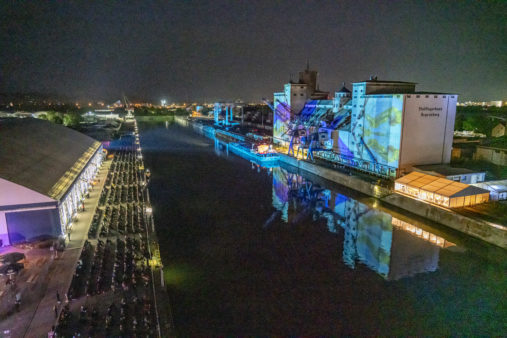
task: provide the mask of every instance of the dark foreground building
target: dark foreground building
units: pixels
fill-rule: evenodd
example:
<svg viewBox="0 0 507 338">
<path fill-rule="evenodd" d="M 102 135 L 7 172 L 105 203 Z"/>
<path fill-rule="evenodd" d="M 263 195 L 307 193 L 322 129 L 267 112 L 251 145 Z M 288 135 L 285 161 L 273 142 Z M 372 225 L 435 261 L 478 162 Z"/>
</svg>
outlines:
<svg viewBox="0 0 507 338">
<path fill-rule="evenodd" d="M 74 130 L 47 121 L 30 118 L 22 119 L 0 119 L 0 238 L 3 246 L 48 237 L 64 236 L 72 225 L 72 219 L 91 185 L 103 158 L 103 152 L 101 144 L 93 139 Z"/>
</svg>

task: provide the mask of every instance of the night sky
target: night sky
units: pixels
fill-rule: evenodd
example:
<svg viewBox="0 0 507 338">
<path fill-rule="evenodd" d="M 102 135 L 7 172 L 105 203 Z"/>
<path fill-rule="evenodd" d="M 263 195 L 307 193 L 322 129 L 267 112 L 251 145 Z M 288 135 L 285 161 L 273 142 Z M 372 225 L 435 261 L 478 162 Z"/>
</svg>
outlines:
<svg viewBox="0 0 507 338">
<path fill-rule="evenodd" d="M 341 87 L 341 83 L 365 80 L 373 73 L 380 79 L 418 82 L 418 90 L 459 93 L 460 101 L 471 99 L 484 100 L 507 99 L 507 1 L 220 1 L 39 1 L 1 1 L 0 91 L 52 93 L 82 98 L 117 100 L 124 93 L 130 98 L 157 101 L 165 97 L 170 103 L 176 101 L 230 99 L 258 100 L 280 90 L 291 74 L 296 74 L 305 67 L 308 57 L 312 68 L 319 70 L 320 89 L 333 92 Z"/>
</svg>

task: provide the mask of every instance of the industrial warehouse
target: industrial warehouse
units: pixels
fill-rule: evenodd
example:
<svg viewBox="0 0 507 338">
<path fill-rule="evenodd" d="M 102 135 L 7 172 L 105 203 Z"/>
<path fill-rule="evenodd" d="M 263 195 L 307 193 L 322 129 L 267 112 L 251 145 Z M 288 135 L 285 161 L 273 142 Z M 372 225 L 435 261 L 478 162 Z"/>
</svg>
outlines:
<svg viewBox="0 0 507 338">
<path fill-rule="evenodd" d="M 103 158 L 102 145 L 90 137 L 63 126 L 42 120 L 27 118 L 25 119 L 6 119 L 0 121 L 0 192 L 0 238 L 4 246 L 38 239 L 65 235 L 72 227 L 72 219 L 80 206 L 91 185 Z"/>
<path fill-rule="evenodd" d="M 298 156 L 300 150 L 309 160 L 316 156 L 338 164 L 344 165 L 387 178 L 396 178 L 411 171 L 416 165 L 443 164 L 450 164 L 457 95 L 429 92 L 415 92 L 416 83 L 397 81 L 382 81 L 373 76 L 368 80 L 352 83 L 352 92 L 345 87 L 335 93 L 334 100 L 325 99 L 329 93 L 318 90 L 317 73 L 307 67 L 306 71 L 300 72 L 299 81 L 285 84 L 283 92 L 274 93 L 274 113 L 273 142 L 289 148 L 289 154 Z"/>
</svg>

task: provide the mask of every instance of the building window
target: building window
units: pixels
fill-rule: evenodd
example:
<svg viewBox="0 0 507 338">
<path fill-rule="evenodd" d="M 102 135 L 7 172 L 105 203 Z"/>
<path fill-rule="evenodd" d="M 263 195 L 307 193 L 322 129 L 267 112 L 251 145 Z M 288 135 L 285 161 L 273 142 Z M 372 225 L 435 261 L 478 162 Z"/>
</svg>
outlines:
<svg viewBox="0 0 507 338">
<path fill-rule="evenodd" d="M 435 94 L 434 98 L 438 98 L 437 94 L 436 96 Z"/>
<path fill-rule="evenodd" d="M 443 97 L 444 98 L 446 98 L 445 94 Z"/>
<path fill-rule="evenodd" d="M 429 95 L 426 95 L 425 98 L 429 98 Z"/>
<path fill-rule="evenodd" d="M 451 98 L 454 98 L 454 96 L 451 96 Z"/>
<path fill-rule="evenodd" d="M 303 93 L 301 93 L 300 96 L 303 96 Z"/>
<path fill-rule="evenodd" d="M 296 96 L 298 94 L 294 93 L 293 96 Z"/>
<path fill-rule="evenodd" d="M 407 95 L 407 98 L 411 98 L 411 95 Z"/>
<path fill-rule="evenodd" d="M 420 95 L 416 95 L 416 98 L 420 98 Z"/>
</svg>

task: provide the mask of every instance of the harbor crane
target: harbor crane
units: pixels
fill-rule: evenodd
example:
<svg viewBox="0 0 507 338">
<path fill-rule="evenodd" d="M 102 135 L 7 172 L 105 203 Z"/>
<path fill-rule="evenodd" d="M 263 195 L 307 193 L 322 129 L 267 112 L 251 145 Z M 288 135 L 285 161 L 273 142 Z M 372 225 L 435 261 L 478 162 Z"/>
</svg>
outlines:
<svg viewBox="0 0 507 338">
<path fill-rule="evenodd" d="M 228 129 L 231 127 L 240 124 L 236 122 L 233 122 L 233 112 L 234 104 L 224 104 L 225 106 L 225 117 L 222 121 L 219 118 L 222 112 L 222 103 L 216 102 L 214 105 L 214 110 L 213 110 L 215 125 L 225 127 L 223 128 Z"/>
<path fill-rule="evenodd" d="M 326 151 L 331 150 L 323 146 L 321 138 L 327 140 L 327 134 L 319 133 L 319 128 L 326 125 L 325 119 L 327 115 L 328 111 L 324 109 L 318 110 L 314 107 L 305 106 L 300 112 L 294 113 L 286 103 L 280 102 L 276 108 L 268 100 L 262 100 L 268 105 L 275 115 L 282 117 L 286 116 L 293 117 L 288 119 L 285 123 L 286 129 L 282 136 L 286 135 L 290 136 L 290 140 L 288 150 L 288 155 L 295 157 L 299 156 L 299 151 L 304 157 L 304 150 L 307 149 L 306 159 L 314 160 L 313 155 L 313 151 Z M 294 147 L 296 143 L 298 146 L 295 154 Z M 281 105 L 283 111 L 278 110 Z"/>
</svg>

